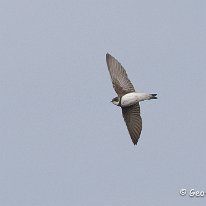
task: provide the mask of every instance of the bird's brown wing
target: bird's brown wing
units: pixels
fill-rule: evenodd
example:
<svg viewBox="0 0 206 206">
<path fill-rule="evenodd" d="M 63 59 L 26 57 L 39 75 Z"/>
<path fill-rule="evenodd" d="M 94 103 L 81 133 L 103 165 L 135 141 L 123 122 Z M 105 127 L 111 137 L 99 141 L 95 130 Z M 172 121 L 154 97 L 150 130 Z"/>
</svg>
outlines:
<svg viewBox="0 0 206 206">
<path fill-rule="evenodd" d="M 122 107 L 122 114 L 124 118 L 124 120 L 126 124 L 131 138 L 134 145 L 136 145 L 140 136 L 142 128 L 142 120 L 140 114 L 140 108 L 139 103 L 134 105 L 133 105 L 129 107 Z"/>
<path fill-rule="evenodd" d="M 117 61 L 114 57 L 107 53 L 106 55 L 106 59 L 108 68 L 111 78 L 113 86 L 115 90 L 118 95 L 118 96 L 122 96 L 126 94 L 131 92 L 135 92 L 134 86 L 132 84 L 130 80 L 129 80 L 126 72 L 122 65 Z"/>
</svg>

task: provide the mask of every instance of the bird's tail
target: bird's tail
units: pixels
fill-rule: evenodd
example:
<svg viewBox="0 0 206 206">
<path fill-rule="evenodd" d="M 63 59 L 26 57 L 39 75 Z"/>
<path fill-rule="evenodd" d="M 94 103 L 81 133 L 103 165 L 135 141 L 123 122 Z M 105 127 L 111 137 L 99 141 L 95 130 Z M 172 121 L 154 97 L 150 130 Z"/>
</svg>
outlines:
<svg viewBox="0 0 206 206">
<path fill-rule="evenodd" d="M 150 99 L 157 99 L 157 96 L 156 98 L 157 94 L 150 94 Z"/>
</svg>

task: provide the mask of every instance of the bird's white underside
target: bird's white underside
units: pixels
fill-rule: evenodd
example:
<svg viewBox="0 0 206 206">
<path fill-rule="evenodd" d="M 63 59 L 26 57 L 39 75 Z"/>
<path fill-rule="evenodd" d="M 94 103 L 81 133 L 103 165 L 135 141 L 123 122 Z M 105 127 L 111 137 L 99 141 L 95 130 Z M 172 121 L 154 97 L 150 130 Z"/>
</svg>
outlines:
<svg viewBox="0 0 206 206">
<path fill-rule="evenodd" d="M 126 95 L 122 96 L 121 101 L 121 106 L 124 107 L 133 105 L 141 101 L 142 101 L 150 99 L 150 95 L 145 93 L 141 93 L 131 92 L 133 93 L 124 94 Z"/>
</svg>

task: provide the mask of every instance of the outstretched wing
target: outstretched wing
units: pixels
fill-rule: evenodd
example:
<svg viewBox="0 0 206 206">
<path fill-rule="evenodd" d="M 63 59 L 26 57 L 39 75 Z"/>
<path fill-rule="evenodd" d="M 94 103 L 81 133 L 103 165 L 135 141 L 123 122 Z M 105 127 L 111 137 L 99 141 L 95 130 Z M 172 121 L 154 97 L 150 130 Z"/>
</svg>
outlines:
<svg viewBox="0 0 206 206">
<path fill-rule="evenodd" d="M 122 107 L 122 114 L 124 118 L 125 124 L 126 122 L 127 128 L 128 130 L 133 143 L 136 145 L 140 136 L 142 128 L 142 120 L 140 114 L 140 108 L 139 103 L 134 105 L 133 105 L 129 107 Z"/>
<path fill-rule="evenodd" d="M 118 95 L 118 96 L 122 96 L 126 94 L 131 92 L 135 92 L 135 90 L 130 80 L 129 80 L 126 72 L 122 65 L 117 61 L 114 57 L 107 53 L 106 55 L 106 59 L 108 68 L 112 81 L 113 86 L 115 90 Z"/>
</svg>

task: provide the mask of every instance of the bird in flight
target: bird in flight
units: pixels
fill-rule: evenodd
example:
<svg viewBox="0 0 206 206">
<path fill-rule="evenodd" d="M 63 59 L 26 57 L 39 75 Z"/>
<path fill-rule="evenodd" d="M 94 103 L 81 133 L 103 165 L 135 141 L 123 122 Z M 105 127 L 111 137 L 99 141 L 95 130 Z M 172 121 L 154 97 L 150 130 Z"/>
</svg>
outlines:
<svg viewBox="0 0 206 206">
<path fill-rule="evenodd" d="M 124 120 L 133 143 L 136 145 L 140 137 L 140 136 L 142 129 L 142 119 L 140 113 L 140 107 L 139 102 L 141 101 L 153 99 L 157 99 L 156 94 L 139 93 L 135 91 L 134 87 L 129 79 L 125 70 L 121 64 L 114 57 L 107 53 L 106 56 L 106 60 L 108 68 L 111 78 L 114 90 L 115 90 L 118 96 L 114 98 L 113 98 L 111 102 L 115 105 L 121 107 Z"/>
</svg>

